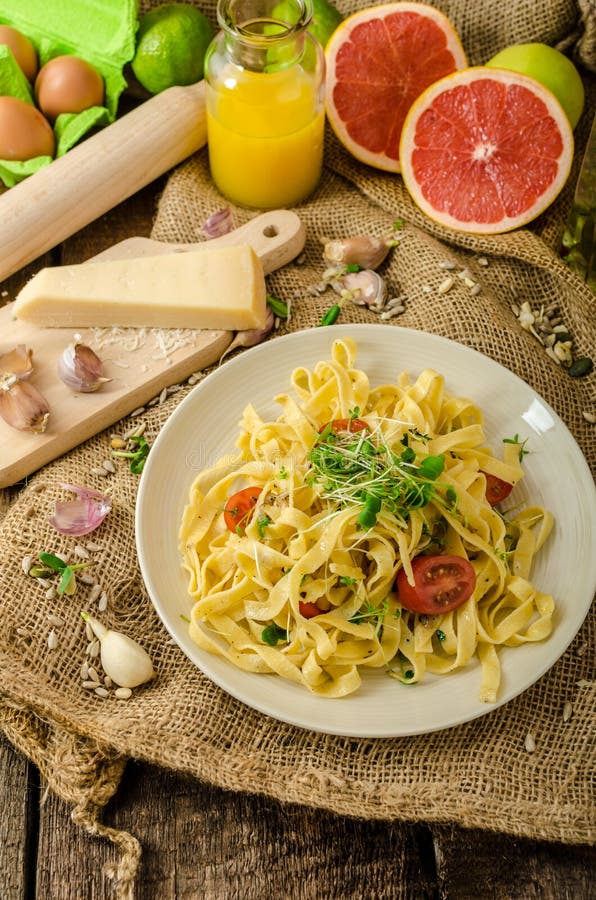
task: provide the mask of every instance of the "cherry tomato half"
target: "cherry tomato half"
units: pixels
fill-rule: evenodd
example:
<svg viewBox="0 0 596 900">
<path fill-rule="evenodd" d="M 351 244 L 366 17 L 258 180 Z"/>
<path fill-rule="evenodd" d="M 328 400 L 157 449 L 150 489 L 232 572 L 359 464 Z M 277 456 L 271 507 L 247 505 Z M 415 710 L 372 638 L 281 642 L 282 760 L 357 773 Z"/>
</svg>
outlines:
<svg viewBox="0 0 596 900">
<path fill-rule="evenodd" d="M 464 603 L 472 594 L 476 581 L 474 569 L 468 560 L 456 556 L 438 555 L 436 556 L 419 556 L 412 560 L 412 567 L 414 578 L 414 586 L 410 586 L 403 568 L 398 572 L 396 586 L 400 603 L 408 610 L 419 613 L 435 615 L 450 611 Z"/>
<path fill-rule="evenodd" d="M 324 613 L 316 604 L 311 602 L 299 601 L 299 609 L 300 613 L 303 617 L 308 619 Z"/>
<path fill-rule="evenodd" d="M 330 427 L 333 433 L 337 434 L 342 433 L 352 433 L 364 430 L 370 430 L 370 426 L 363 420 L 358 418 L 353 418 L 351 419 L 345 418 L 343 419 L 337 419 L 325 424 L 319 428 L 319 433 L 323 433 L 326 428 Z"/>
<path fill-rule="evenodd" d="M 246 526 L 251 520 L 254 507 L 263 489 L 256 486 L 251 486 L 236 493 L 229 498 L 224 508 L 224 520 L 228 529 L 234 533 L 243 535 Z"/>
<path fill-rule="evenodd" d="M 513 488 L 512 484 L 497 477 L 489 473 L 483 472 L 486 480 L 486 490 L 485 494 L 488 502 L 491 506 L 497 505 L 509 496 Z"/>
</svg>

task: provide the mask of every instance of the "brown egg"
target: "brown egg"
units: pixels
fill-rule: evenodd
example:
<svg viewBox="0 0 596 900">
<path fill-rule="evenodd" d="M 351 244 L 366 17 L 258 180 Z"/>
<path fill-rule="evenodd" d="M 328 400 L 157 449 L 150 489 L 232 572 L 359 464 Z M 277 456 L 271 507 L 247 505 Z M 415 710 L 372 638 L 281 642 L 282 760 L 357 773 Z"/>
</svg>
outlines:
<svg viewBox="0 0 596 900">
<path fill-rule="evenodd" d="M 38 62 L 36 50 L 30 40 L 24 35 L 13 27 L 5 25 L 0 25 L 0 44 L 4 44 L 8 46 L 17 63 L 29 81 L 33 82 L 36 76 L 38 69 Z"/>
<path fill-rule="evenodd" d="M 54 156 L 55 148 L 55 138 L 51 126 L 41 113 L 31 104 L 17 98 L 9 96 L 0 96 L 0 159 L 24 161 L 39 156 Z"/>
<path fill-rule="evenodd" d="M 76 56 L 66 55 L 53 58 L 42 67 L 35 82 L 35 95 L 40 109 L 49 120 L 53 121 L 62 113 L 77 113 L 96 105 L 103 105 L 104 95 L 104 82 L 96 68 L 86 61 Z"/>
</svg>

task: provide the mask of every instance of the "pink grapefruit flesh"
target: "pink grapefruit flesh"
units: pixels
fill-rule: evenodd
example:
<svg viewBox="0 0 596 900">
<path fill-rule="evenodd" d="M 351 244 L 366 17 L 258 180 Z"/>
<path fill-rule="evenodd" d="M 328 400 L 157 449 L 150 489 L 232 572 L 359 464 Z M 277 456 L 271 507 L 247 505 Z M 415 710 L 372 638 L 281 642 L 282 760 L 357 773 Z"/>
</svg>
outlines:
<svg viewBox="0 0 596 900">
<path fill-rule="evenodd" d="M 573 136 L 567 117 L 553 94 L 534 79 L 511 71 L 474 67 L 446 77 L 432 85 L 415 101 L 406 118 L 400 144 L 401 169 L 405 185 L 418 206 L 435 221 L 455 230 L 487 234 L 508 231 L 525 225 L 546 209 L 559 193 L 568 177 L 573 154 Z"/>
<path fill-rule="evenodd" d="M 449 20 L 435 8 L 419 3 L 402 2 L 370 7 L 354 14 L 340 24 L 332 36 L 326 48 L 327 74 L 327 113 L 330 124 L 341 142 L 356 158 L 370 165 L 388 171 L 399 172 L 399 145 L 402 126 L 412 102 L 433 82 L 467 65 L 466 57 L 458 37 Z"/>
</svg>

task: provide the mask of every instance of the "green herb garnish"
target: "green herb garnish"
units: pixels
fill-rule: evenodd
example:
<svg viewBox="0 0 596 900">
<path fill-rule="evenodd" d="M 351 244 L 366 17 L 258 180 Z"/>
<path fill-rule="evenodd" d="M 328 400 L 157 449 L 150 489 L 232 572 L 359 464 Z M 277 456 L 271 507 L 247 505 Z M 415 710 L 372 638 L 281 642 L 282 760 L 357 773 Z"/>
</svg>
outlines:
<svg viewBox="0 0 596 900">
<path fill-rule="evenodd" d="M 362 270 L 362 266 L 355 264 L 350 264 L 346 266 L 346 271 L 349 273 L 354 273 L 358 272 Z"/>
<path fill-rule="evenodd" d="M 442 642 L 446 639 L 446 635 L 445 634 L 442 630 L 438 629 L 435 632 L 437 639 Z"/>
<path fill-rule="evenodd" d="M 505 443 L 519 445 L 519 452 L 518 454 L 520 463 L 522 461 L 524 456 L 529 454 L 531 452 L 525 449 L 525 447 L 528 439 L 521 441 L 518 434 L 515 434 L 513 438 L 504 438 L 502 442 Z"/>
<path fill-rule="evenodd" d="M 280 479 L 285 480 L 289 477 L 289 474 L 285 467 L 286 466 L 282 466 L 279 471 L 278 476 Z"/>
<path fill-rule="evenodd" d="M 265 535 L 265 529 L 272 521 L 269 516 L 265 514 L 257 519 L 257 526 L 259 538 L 263 539 Z"/>
<path fill-rule="evenodd" d="M 349 621 L 354 624 L 363 624 L 368 623 L 373 625 L 376 637 L 379 635 L 383 625 L 384 620 L 388 612 L 389 604 L 388 598 L 385 598 L 383 602 L 377 606 L 367 602 L 351 617 Z"/>
<path fill-rule="evenodd" d="M 281 299 L 273 295 L 267 293 L 266 297 L 266 301 L 274 314 L 276 316 L 281 319 L 287 319 L 289 314 L 288 305 Z"/>
<path fill-rule="evenodd" d="M 143 470 L 146 460 L 150 450 L 150 446 L 143 436 L 133 436 L 128 440 L 137 445 L 137 450 L 132 451 L 118 450 L 113 450 L 111 454 L 115 457 L 125 458 L 130 460 L 129 466 L 130 470 L 133 474 L 140 474 Z"/>
<path fill-rule="evenodd" d="M 262 629 L 261 636 L 262 641 L 270 646 L 275 647 L 278 641 L 287 641 L 287 631 L 283 629 L 274 622 Z"/>
<path fill-rule="evenodd" d="M 59 557 L 53 554 L 44 552 L 39 554 L 39 558 L 45 567 L 47 575 L 58 574 L 61 576 L 57 591 L 58 595 L 66 594 L 73 594 L 76 589 L 75 571 L 91 565 L 91 563 L 67 564 Z"/>
<path fill-rule="evenodd" d="M 342 586 L 351 587 L 357 583 L 357 579 L 347 576 L 340 576 L 339 582 Z"/>
<path fill-rule="evenodd" d="M 341 306 L 338 304 L 334 304 L 325 312 L 320 321 L 319 326 L 329 326 L 334 324 L 338 320 L 341 310 Z"/>
</svg>

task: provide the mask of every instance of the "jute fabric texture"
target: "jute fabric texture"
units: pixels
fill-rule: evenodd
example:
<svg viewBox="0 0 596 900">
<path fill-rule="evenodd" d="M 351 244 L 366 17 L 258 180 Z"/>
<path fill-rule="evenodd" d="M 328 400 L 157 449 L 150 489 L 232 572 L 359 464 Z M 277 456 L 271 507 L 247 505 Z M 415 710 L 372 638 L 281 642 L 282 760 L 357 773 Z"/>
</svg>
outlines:
<svg viewBox="0 0 596 900">
<path fill-rule="evenodd" d="M 594 617 L 589 617 L 570 648 L 545 676 L 521 696 L 483 718 L 445 731 L 412 738 L 357 740 L 312 733 L 275 721 L 243 706 L 211 683 L 168 639 L 142 584 L 135 550 L 134 513 L 138 480 L 123 463 L 107 482 L 89 474 L 108 454 L 110 431 L 127 432 L 138 419 L 120 422 L 2 495 L 0 537 L 0 722 L 10 740 L 39 766 L 51 789 L 73 804 L 75 820 L 117 842 L 123 851 L 117 876 L 121 896 L 131 896 L 139 847 L 133 836 L 106 829 L 99 821 L 100 810 L 117 788 L 126 760 L 132 757 L 191 774 L 229 789 L 246 790 L 358 817 L 450 822 L 540 839 L 580 843 L 594 842 Z M 431 223 L 413 206 L 398 176 L 377 172 L 353 160 L 328 132 L 324 175 L 315 195 L 296 209 L 307 227 L 307 244 L 302 265 L 291 264 L 268 278 L 270 292 L 292 301 L 292 316 L 278 333 L 314 326 L 335 298 L 330 291 L 315 297 L 308 290 L 319 281 L 324 267 L 321 240 L 363 233 L 386 235 L 396 218 L 404 219 L 404 238 L 381 268 L 392 293 L 405 296 L 405 312 L 393 324 L 446 336 L 487 355 L 522 377 L 558 411 L 593 467 L 596 460 L 596 430 L 582 414 L 594 410 L 594 375 L 573 380 L 518 323 L 510 304 L 553 305 L 573 337 L 576 356 L 595 356 L 594 297 L 558 258 L 557 251 L 594 110 L 596 12 L 591 2 L 510 0 L 505 16 L 499 0 L 444 0 L 435 4 L 453 20 L 472 63 L 480 64 L 507 44 L 539 40 L 566 48 L 581 66 L 589 102 L 576 132 L 577 150 L 571 179 L 558 201 L 530 228 L 498 237 L 459 236 Z M 103 621 L 141 641 L 154 660 L 158 678 L 127 701 L 104 700 L 81 688 L 80 669 L 87 643 L 80 615 L 89 590 L 82 584 L 74 600 L 52 600 L 22 572 L 21 560 L 40 551 L 72 552 L 75 540 L 58 536 L 47 521 L 64 482 L 110 490 L 114 509 L 94 536 L 96 571 L 109 600 Z M 225 203 L 210 183 L 206 150 L 172 172 L 159 203 L 152 235 L 167 242 L 201 240 L 201 223 Z M 436 291 L 445 274 L 439 264 L 446 260 L 470 269 L 483 291 L 475 297 L 461 281 L 445 295 Z M 163 404 L 149 407 L 142 417 L 150 443 L 191 386 L 185 385 Z M 348 303 L 342 311 L 341 322 L 379 322 L 376 314 Z M 48 649 L 48 613 L 64 618 L 55 650 Z M 233 209 L 236 226 L 248 220 L 255 212 Z M 536 752 L 528 753 L 523 741 L 530 732 L 536 740 Z M 345 14 L 359 7 L 357 2 L 338 4 Z M 565 722 L 562 710 L 570 702 L 573 715 Z M 212 3 L 201 5 L 215 20 Z"/>
</svg>

